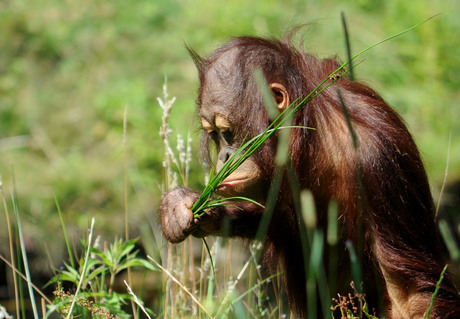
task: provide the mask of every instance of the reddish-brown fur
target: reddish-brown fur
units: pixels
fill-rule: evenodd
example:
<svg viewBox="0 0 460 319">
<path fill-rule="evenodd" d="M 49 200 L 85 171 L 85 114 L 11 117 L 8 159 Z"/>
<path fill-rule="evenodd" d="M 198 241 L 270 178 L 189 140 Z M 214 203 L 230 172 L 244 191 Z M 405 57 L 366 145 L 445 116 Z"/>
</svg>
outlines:
<svg viewBox="0 0 460 319">
<path fill-rule="evenodd" d="M 386 315 L 390 318 L 421 318 L 429 305 L 430 299 L 445 263 L 435 221 L 434 206 L 425 170 L 415 143 L 400 117 L 370 88 L 358 82 L 351 81 L 344 76 L 294 115 L 293 125 L 313 127 L 317 130 L 293 129 L 290 141 L 290 168 L 295 172 L 300 189 L 309 189 L 314 194 L 319 228 L 327 231 L 327 210 L 331 199 L 339 202 L 340 240 L 340 269 L 349 270 L 349 258 L 344 243 L 349 240 L 362 255 L 363 279 L 364 289 L 373 308 L 379 309 L 377 286 L 382 288 Z M 257 135 L 269 125 L 269 119 L 252 75 L 255 68 L 261 69 L 269 83 L 278 83 L 285 87 L 291 101 L 305 96 L 341 65 L 334 59 L 320 59 L 292 47 L 289 40 L 281 41 L 250 37 L 240 37 L 224 45 L 205 60 L 191 52 L 199 71 L 201 85 L 197 103 L 201 114 L 231 114 L 230 119 L 234 126 L 234 139 L 238 141 Z M 299 221 L 289 183 L 283 183 L 280 194 L 264 244 L 266 265 L 273 270 L 278 260 L 284 268 L 289 300 L 293 311 L 303 317 L 307 316 L 304 268 L 300 238 Z M 161 205 L 161 218 L 163 230 L 168 239 L 176 242 L 182 240 L 198 226 L 207 234 L 221 234 L 220 224 L 228 218 L 228 235 L 253 238 L 263 211 L 251 203 L 236 203 L 241 209 L 232 206 L 213 209 L 203 219 L 203 226 L 192 224 L 183 228 L 172 225 L 169 216 L 178 213 L 171 213 L 177 203 L 191 197 L 196 198 L 197 193 L 185 188 L 166 194 Z M 460 298 L 451 278 L 446 274 L 431 313 L 430 318 L 460 318 Z M 251 159 L 262 168 L 266 194 L 275 172 L 276 137 L 266 142 Z M 351 134 L 339 98 L 339 91 L 347 109 L 357 140 L 357 148 L 353 144 Z M 210 139 L 209 134 L 203 133 L 202 148 L 207 158 Z M 219 76 L 219 84 L 210 83 L 210 70 Z M 227 69 L 220 59 L 229 53 L 231 64 Z M 219 101 L 220 105 L 213 105 L 206 99 L 216 88 L 212 101 Z M 341 287 L 349 284 L 350 276 L 341 279 Z M 265 203 L 265 197 L 255 199 Z"/>
</svg>

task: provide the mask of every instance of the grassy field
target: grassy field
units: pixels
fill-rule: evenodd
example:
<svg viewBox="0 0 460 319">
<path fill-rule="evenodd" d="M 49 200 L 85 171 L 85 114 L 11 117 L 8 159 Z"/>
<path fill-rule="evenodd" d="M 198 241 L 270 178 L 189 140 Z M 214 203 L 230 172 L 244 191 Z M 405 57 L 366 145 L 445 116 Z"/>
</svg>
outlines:
<svg viewBox="0 0 460 319">
<path fill-rule="evenodd" d="M 344 12 L 348 20 L 352 47 L 355 52 L 432 16 L 441 14 L 408 34 L 377 47 L 366 53 L 357 71 L 357 77 L 376 89 L 405 119 L 418 144 L 426 164 L 436 201 L 443 183 L 451 135 L 449 170 L 443 202 L 449 209 L 448 227 L 454 236 L 460 236 L 459 194 L 454 187 L 460 180 L 460 37 L 459 2 L 455 0 L 433 1 L 304 1 L 206 1 L 202 0 L 106 1 L 89 1 L 79 2 L 48 0 L 32 3 L 15 0 L 0 3 L 0 171 L 3 192 L 10 215 L 14 212 L 11 199 L 14 190 L 24 234 L 24 244 L 31 253 L 29 267 L 39 286 L 52 277 L 53 269 L 69 263 L 64 234 L 55 199 L 59 202 L 72 250 L 85 251 L 78 243 L 85 238 L 92 218 L 96 220 L 95 232 L 105 241 L 113 244 L 115 237 L 124 238 L 128 229 L 130 239 L 139 236 L 142 250 L 157 259 L 168 256 L 176 262 L 175 269 L 186 263 L 188 255 L 201 255 L 201 241 L 189 241 L 184 247 L 166 248 L 157 224 L 157 210 L 161 192 L 171 181 L 165 181 L 163 143 L 160 134 L 163 112 L 156 98 L 163 97 L 163 84 L 167 81 L 169 98 L 176 97 L 169 119 L 172 149 L 191 138 L 191 159 L 188 178 L 178 177 L 178 182 L 200 190 L 204 184 L 204 173 L 199 164 L 199 144 L 198 121 L 190 121 L 194 116 L 194 101 L 198 82 L 195 68 L 185 48 L 185 42 L 204 56 L 232 36 L 246 34 L 278 37 L 298 23 L 309 23 L 305 34 L 307 50 L 322 56 L 336 55 L 345 60 L 345 48 L 339 13 Z M 201 284 L 198 290 L 201 300 L 212 297 L 216 288 L 223 298 L 247 263 L 254 271 L 244 272 L 245 287 L 259 288 L 257 279 L 256 246 L 248 253 L 237 254 L 240 241 L 215 245 L 217 263 L 226 266 L 218 275 L 226 288 L 196 278 L 179 280 L 185 284 Z M 166 303 L 173 309 L 192 307 L 194 311 L 203 311 L 195 304 L 160 299 L 166 289 L 173 289 L 155 272 L 144 279 L 151 295 L 155 295 L 150 306 L 160 313 Z M 10 288 L 9 293 L 0 293 L 0 301 L 11 298 L 11 284 L 9 268 L 1 263 L 0 286 Z M 9 256 L 8 228 L 0 216 L 0 255 Z M 248 313 L 247 309 L 267 309 L 261 290 L 256 300 L 263 306 L 236 307 L 232 311 Z M 285 308 L 280 303 L 273 317 L 281 317 Z M 209 265 L 204 252 L 201 266 Z M 208 303 L 206 310 L 221 311 Z M 227 265 L 228 259 L 234 259 L 236 264 Z M 178 317 L 191 312 L 181 312 Z"/>
</svg>

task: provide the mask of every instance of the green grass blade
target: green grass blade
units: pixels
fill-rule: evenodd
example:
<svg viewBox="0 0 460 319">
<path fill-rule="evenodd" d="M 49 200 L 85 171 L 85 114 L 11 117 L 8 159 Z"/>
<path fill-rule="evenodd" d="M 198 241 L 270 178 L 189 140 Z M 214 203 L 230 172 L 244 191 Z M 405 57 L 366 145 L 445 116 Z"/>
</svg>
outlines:
<svg viewBox="0 0 460 319">
<path fill-rule="evenodd" d="M 358 293 L 362 293 L 361 285 L 362 281 L 362 278 L 361 265 L 358 258 L 356 251 L 351 241 L 349 239 L 346 243 L 346 248 L 348 249 L 350 257 L 351 265 L 351 270 L 353 279 L 355 283 L 355 289 L 356 289 Z"/>
<path fill-rule="evenodd" d="M 275 204 L 278 197 L 279 192 L 281 183 L 285 169 L 278 167 L 275 172 L 275 174 L 267 197 L 266 208 L 263 214 L 257 230 L 256 236 L 256 240 L 262 241 L 268 231 L 270 222 L 275 208 Z"/>
<path fill-rule="evenodd" d="M 212 258 L 211 252 L 206 241 L 204 237 L 202 239 L 205 245 L 209 255 L 211 266 L 211 271 L 208 277 L 208 282 L 206 296 L 206 305 L 209 307 L 212 303 L 214 293 L 215 283 L 216 285 L 215 278 L 215 271 Z"/>
<path fill-rule="evenodd" d="M 13 193 L 11 196 L 17 224 L 21 249 L 24 266 L 24 270 L 26 275 L 27 280 L 27 284 L 28 290 L 33 312 L 34 318 L 39 319 L 38 313 L 38 309 L 36 303 L 33 290 L 29 267 L 24 239 L 21 222 L 16 200 Z"/>
<path fill-rule="evenodd" d="M 72 303 L 67 316 L 67 319 L 71 318 L 76 302 L 79 293 L 83 282 L 85 277 L 85 275 L 87 268 L 92 242 L 92 238 L 94 231 L 94 227 L 95 221 L 94 216 L 92 219 L 90 231 L 88 241 L 88 245 L 85 257 L 85 260 L 83 268 L 77 288 L 74 295 Z"/>
<path fill-rule="evenodd" d="M 249 289 L 244 292 L 236 298 L 231 301 L 231 303 L 225 311 L 223 312 L 225 316 L 231 309 L 231 305 L 241 300 L 250 293 L 260 287 L 264 284 L 268 282 L 268 281 L 281 275 L 281 273 L 277 273 L 275 274 L 274 274 L 265 278 L 253 286 Z"/>
<path fill-rule="evenodd" d="M 6 226 L 8 233 L 9 244 L 11 267 L 13 280 L 13 284 L 15 299 L 16 312 L 17 318 L 20 318 L 19 313 L 20 309 L 19 305 L 18 290 L 18 277 L 14 270 L 15 261 L 14 254 L 15 251 L 13 247 L 13 230 L 10 221 L 9 213 L 8 208 L 5 197 L 3 191 L 3 182 L 0 176 L 0 194 L 4 209 L 5 216 L 6 220 Z"/>
<path fill-rule="evenodd" d="M 253 76 L 256 82 L 258 88 L 262 96 L 264 104 L 270 119 L 273 120 L 277 118 L 279 114 L 279 111 L 276 106 L 274 101 L 273 96 L 269 90 L 269 86 L 263 73 L 259 68 L 258 68 L 253 71 Z"/>
<path fill-rule="evenodd" d="M 245 197 L 237 196 L 233 196 L 235 197 L 230 197 L 222 198 L 211 201 L 211 203 L 219 204 L 221 203 L 225 205 L 226 202 L 231 201 L 245 201 L 250 202 L 263 208 L 264 208 L 264 206 L 256 201 L 252 199 Z"/>
<path fill-rule="evenodd" d="M 310 127 L 300 126 L 280 126 L 281 122 L 275 129 L 270 127 L 244 144 L 237 150 L 217 173 L 208 183 L 198 200 L 194 204 L 191 209 L 195 217 L 199 217 L 203 215 L 204 211 L 207 207 L 207 203 L 214 192 L 218 187 L 222 181 L 238 168 L 241 164 L 255 152 L 257 148 L 271 136 L 276 130 L 296 128 L 311 129 L 315 129 Z"/>
<path fill-rule="evenodd" d="M 75 268 L 75 264 L 72 252 L 70 243 L 64 221 L 62 214 L 62 212 L 57 198 L 55 194 L 54 196 L 55 204 L 57 208 L 61 223 L 65 240 L 66 245 L 69 257 L 70 262 L 72 267 Z"/>
<path fill-rule="evenodd" d="M 315 229 L 313 231 L 311 249 L 308 272 L 307 282 L 306 284 L 307 290 L 308 308 L 309 318 L 317 318 L 318 311 L 317 306 L 317 302 L 318 296 L 322 306 L 321 311 L 326 318 L 330 308 L 330 292 L 329 292 L 327 280 L 323 265 L 324 245 L 324 237 L 322 231 Z"/>
<path fill-rule="evenodd" d="M 348 73 L 349 71 L 349 77 L 351 81 L 354 81 L 354 74 L 352 60 L 351 49 L 351 45 L 349 37 L 348 27 L 346 21 L 344 12 L 342 10 L 341 15 L 341 20 L 344 33 L 346 51 L 347 55 L 347 59 L 350 63 L 349 64 Z"/>
<path fill-rule="evenodd" d="M 457 245 L 455 237 L 450 228 L 446 220 L 443 219 L 438 222 L 438 226 L 442 237 L 452 260 L 456 261 L 460 260 L 460 249 Z"/>
<path fill-rule="evenodd" d="M 427 319 L 429 319 L 429 315 L 434 305 L 435 299 L 436 296 L 440 288 L 441 283 L 443 279 L 448 266 L 446 264 L 441 274 L 436 286 L 434 293 L 432 294 L 431 301 L 429 308 L 427 310 L 425 317 Z"/>
<path fill-rule="evenodd" d="M 202 239 L 209 256 L 212 270 L 213 274 L 215 270 L 214 266 L 214 262 L 212 256 L 211 251 L 204 236 L 203 235 Z"/>
<path fill-rule="evenodd" d="M 442 197 L 444 193 L 445 186 L 447 183 L 447 179 L 449 171 L 450 156 L 452 141 L 452 131 L 450 131 L 449 135 L 449 139 L 447 151 L 446 161 L 446 165 L 443 182 L 440 190 L 435 212 L 435 216 L 437 219 Z"/>
<path fill-rule="evenodd" d="M 146 257 L 150 260 L 160 269 L 175 283 L 187 294 L 191 297 L 194 302 L 205 312 L 208 317 L 212 319 L 213 317 L 207 310 L 198 300 L 185 286 L 181 284 L 179 280 L 172 275 L 168 270 L 163 267 L 156 261 L 152 258 L 152 257 L 148 256 Z"/>
<path fill-rule="evenodd" d="M 417 28 L 432 19 L 438 16 L 439 15 L 435 15 L 418 23 L 400 32 L 390 36 L 371 45 L 360 51 L 349 59 L 349 61 L 348 61 L 343 64 L 332 73 L 331 73 L 330 77 L 336 74 L 342 70 L 354 60 L 361 55 L 365 53 L 373 48 L 391 40 L 411 31 Z"/>
<path fill-rule="evenodd" d="M 209 209 L 214 207 L 231 206 L 237 208 L 241 208 L 237 206 L 230 203 L 228 202 L 233 201 L 244 201 L 252 203 L 263 208 L 264 208 L 264 206 L 256 201 L 249 198 L 243 197 L 231 197 L 227 198 L 221 198 L 213 200 L 208 201 L 203 207 L 200 213 L 195 214 L 196 218 L 202 217 L 205 213 L 205 211 Z"/>
<path fill-rule="evenodd" d="M 352 138 L 353 146 L 355 150 L 358 148 L 358 140 L 356 132 L 353 127 L 352 124 L 351 118 L 345 103 L 340 89 L 339 90 L 338 88 L 337 93 L 341 107 L 345 117 L 350 134 Z"/>
</svg>

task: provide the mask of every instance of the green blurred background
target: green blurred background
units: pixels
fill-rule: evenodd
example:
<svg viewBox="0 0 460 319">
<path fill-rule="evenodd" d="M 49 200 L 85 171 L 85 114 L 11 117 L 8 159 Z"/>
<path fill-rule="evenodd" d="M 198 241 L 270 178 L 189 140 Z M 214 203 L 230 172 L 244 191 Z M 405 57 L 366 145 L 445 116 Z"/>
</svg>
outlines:
<svg viewBox="0 0 460 319">
<path fill-rule="evenodd" d="M 204 56 L 232 36 L 241 35 L 278 36 L 299 23 L 310 23 L 305 30 L 306 49 L 322 57 L 336 55 L 345 60 L 344 39 L 340 19 L 340 11 L 346 14 L 354 53 L 433 15 L 441 14 L 410 33 L 375 48 L 364 55 L 356 71 L 358 79 L 372 86 L 403 116 L 423 153 L 436 200 L 444 177 L 450 134 L 452 135 L 448 186 L 460 181 L 460 18 L 460 2 L 456 0 L 433 1 L 377 0 L 342 1 L 322 0 L 253 1 L 247 0 L 219 1 L 206 0 L 94 1 L 59 1 L 55 0 L 27 1 L 0 1 L 0 170 L 5 198 L 9 200 L 14 184 L 29 247 L 45 270 L 62 263 L 64 244 L 61 226 L 53 196 L 59 200 L 69 230 L 74 239 L 84 238 L 91 217 L 96 217 L 96 230 L 107 237 L 124 235 L 124 159 L 127 163 L 130 226 L 133 236 L 140 234 L 142 226 L 156 230 L 156 215 L 161 192 L 162 168 L 162 143 L 159 136 L 162 112 L 156 98 L 162 96 L 162 85 L 167 77 L 169 95 L 178 97 L 171 115 L 171 129 L 185 137 L 189 132 L 194 138 L 190 185 L 196 189 L 202 187 L 204 175 L 198 160 L 198 123 L 194 120 L 194 101 L 198 83 L 195 68 L 185 48 L 185 42 Z M 0 254 L 7 255 L 8 238 L 3 213 L 0 219 Z M 123 144 L 123 114 L 126 106 L 128 126 L 126 151 Z M 448 189 L 444 202 L 454 205 L 458 195 Z"/>
</svg>

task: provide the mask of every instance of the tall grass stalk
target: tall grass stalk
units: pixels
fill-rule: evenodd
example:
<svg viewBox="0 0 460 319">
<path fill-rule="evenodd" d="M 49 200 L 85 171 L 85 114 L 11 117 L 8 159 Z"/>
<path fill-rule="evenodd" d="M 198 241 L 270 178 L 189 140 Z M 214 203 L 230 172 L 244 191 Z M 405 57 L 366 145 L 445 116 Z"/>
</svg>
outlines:
<svg viewBox="0 0 460 319">
<path fill-rule="evenodd" d="M 136 295 L 133 291 L 131 287 L 129 285 L 125 279 L 124 282 L 128 290 L 128 292 L 133 298 L 133 302 L 136 303 L 147 317 L 149 319 L 151 319 L 150 315 L 148 313 Z"/>
<path fill-rule="evenodd" d="M 27 285 L 33 313 L 35 319 L 39 319 L 37 306 L 36 301 L 34 295 L 32 284 L 29 268 L 26 250 L 20 217 L 18 208 L 17 203 L 15 199 L 14 194 L 11 194 L 12 201 L 15 214 L 21 249 L 25 272 L 27 280 Z"/>
<path fill-rule="evenodd" d="M 434 305 L 436 296 L 437 295 L 439 290 L 446 271 L 448 267 L 448 265 L 445 265 L 436 286 L 434 293 L 432 294 L 431 301 L 426 313 L 425 318 L 427 319 L 431 318 L 429 316 L 432 309 Z"/>
<path fill-rule="evenodd" d="M 74 309 L 82 284 L 84 280 L 88 264 L 91 248 L 95 222 L 94 216 L 91 222 L 91 226 L 89 232 L 88 242 L 87 245 L 88 245 L 85 257 L 85 261 L 84 264 L 78 285 L 74 295 L 72 303 L 66 319 L 70 319 L 72 317 L 72 313 Z"/>
<path fill-rule="evenodd" d="M 187 187 L 192 156 L 192 140 L 189 132 L 185 141 L 179 133 L 177 135 L 177 145 L 174 149 L 171 145 L 170 139 L 173 132 L 169 125 L 169 120 L 176 97 L 169 97 L 166 78 L 163 87 L 163 96 L 157 98 L 159 104 L 163 112 L 162 121 L 162 125 L 160 129 L 160 136 L 163 142 L 163 168 L 162 191 L 165 192 L 178 185 L 178 174 L 183 185 Z M 196 271 L 193 257 L 192 240 L 190 237 L 184 244 L 178 245 L 173 245 L 166 243 L 164 250 L 163 265 L 171 274 L 177 269 L 179 276 L 178 280 L 183 283 L 189 274 L 191 278 L 192 287 L 196 287 L 195 271 Z M 177 289 L 177 285 L 171 285 L 171 280 L 169 276 L 164 283 L 164 295 L 163 299 L 164 309 L 164 318 L 179 316 L 179 312 L 189 306 L 182 297 L 183 291 Z M 208 245 L 203 238 L 204 248 Z M 197 306 L 191 304 L 192 308 Z M 181 266 L 188 265 L 188 267 Z"/>
<path fill-rule="evenodd" d="M 309 242 L 308 244 L 303 243 L 303 250 L 305 266 L 305 270 L 307 275 L 307 290 L 309 317 L 317 318 L 316 301 L 316 295 L 319 293 L 320 302 L 322 307 L 322 312 L 325 316 L 329 312 L 331 296 L 328 281 L 323 263 L 324 257 L 324 236 L 323 231 L 317 228 L 317 217 L 313 194 L 309 191 L 305 190 L 300 193 L 301 207 L 301 211 L 304 223 L 306 228 L 302 227 L 301 229 L 306 232 L 306 237 Z"/>
<path fill-rule="evenodd" d="M 240 272 L 237 276 L 233 283 L 227 288 L 227 291 L 223 299 L 219 308 L 217 309 L 216 316 L 217 317 L 224 306 L 226 306 L 227 302 L 229 298 L 234 292 L 237 285 L 241 279 L 243 275 L 249 267 L 251 260 L 251 258 L 246 261 L 246 262 L 243 266 Z"/>
<path fill-rule="evenodd" d="M 445 186 L 447 182 L 448 172 L 449 168 L 450 156 L 451 147 L 452 137 L 452 132 L 450 132 L 446 159 L 446 165 L 444 177 L 440 192 L 439 191 L 439 195 L 436 208 L 436 216 L 437 218 L 441 202 L 442 194 L 443 196 Z"/>
<path fill-rule="evenodd" d="M 348 70 L 349 72 L 349 77 L 352 82 L 355 79 L 353 65 L 351 57 L 352 57 L 351 43 L 349 37 L 348 27 L 346 21 L 345 15 L 343 11 L 341 13 L 341 19 L 344 35 L 346 52 L 348 61 L 350 62 Z"/>
<path fill-rule="evenodd" d="M 128 196 L 128 190 L 129 186 L 128 179 L 128 170 L 127 147 L 127 116 L 128 106 L 126 105 L 124 109 L 123 122 L 123 139 L 124 159 L 123 163 L 124 169 L 123 167 L 124 175 L 124 206 L 125 228 L 125 240 L 128 241 L 129 239 L 129 219 Z M 130 269 L 128 267 L 128 272 Z M 130 284 L 130 279 L 129 282 Z"/>
<path fill-rule="evenodd" d="M 355 288 L 359 294 L 363 293 L 361 285 L 362 271 L 362 265 L 363 229 L 362 218 L 360 214 L 357 215 L 357 227 L 356 231 L 357 235 L 357 241 L 356 246 L 358 247 L 358 251 L 355 250 L 352 241 L 346 241 L 346 246 L 349 250 L 352 274 L 354 281 L 357 285 Z M 342 95 L 342 91 L 337 88 L 337 94 L 350 134 L 353 147 L 355 152 L 358 152 L 359 143 L 357 134 L 353 127 L 351 117 Z M 364 189 L 362 171 L 362 164 L 359 160 L 359 156 L 357 156 L 358 160 L 356 164 L 357 178 L 356 182 L 358 187 L 357 199 L 359 199 L 357 203 L 358 207 L 358 211 L 363 211 L 365 215 L 367 209 L 366 200 L 366 195 Z"/>
<path fill-rule="evenodd" d="M 329 262 L 328 275 L 329 287 L 331 293 L 336 291 L 338 277 L 339 261 L 338 240 L 339 242 L 338 221 L 338 205 L 337 201 L 333 201 L 329 203 L 328 212 L 327 240 L 327 242 L 329 249 Z"/>
<path fill-rule="evenodd" d="M 273 279 L 281 275 L 281 273 L 277 273 L 267 277 L 263 280 L 253 286 L 249 289 L 239 295 L 239 296 L 232 300 L 232 304 L 235 304 L 241 300 L 249 294 L 260 287 L 268 282 L 268 281 Z M 226 316 L 231 309 L 231 305 L 229 305 L 223 313 L 223 318 L 226 318 Z"/>
<path fill-rule="evenodd" d="M 172 132 L 171 128 L 169 126 L 169 118 L 171 113 L 172 107 L 176 100 L 177 97 L 169 98 L 169 94 L 167 88 L 167 80 L 165 77 L 165 82 L 163 86 L 163 98 L 158 97 L 157 100 L 159 104 L 163 111 L 162 120 L 162 124 L 160 128 L 160 136 L 163 142 L 163 148 L 164 146 L 163 155 L 163 192 L 177 185 L 177 177 L 172 170 L 171 162 L 175 161 L 177 163 L 174 157 L 174 152 L 173 152 L 169 142 L 170 136 Z"/>
<path fill-rule="evenodd" d="M 67 230 L 64 221 L 61 209 L 57 198 L 55 194 L 54 196 L 55 204 L 58 211 L 59 219 L 60 217 L 61 224 L 63 231 L 65 242 L 69 257 L 70 262 L 72 267 L 75 268 L 75 262 L 73 256 L 71 247 L 67 232 Z"/>
<path fill-rule="evenodd" d="M 212 319 L 213 317 L 207 310 L 198 300 L 184 285 L 182 285 L 180 281 L 175 278 L 171 273 L 152 258 L 150 256 L 146 256 L 159 268 L 175 283 L 188 295 L 189 295 L 192 300 L 201 308 L 208 317 Z"/>
<path fill-rule="evenodd" d="M 457 243 L 455 237 L 450 228 L 447 221 L 443 219 L 439 221 L 438 226 L 442 237 L 445 243 L 451 259 L 454 261 L 459 261 L 460 259 L 460 249 L 457 245 Z"/>
<path fill-rule="evenodd" d="M 13 237 L 11 225 L 9 215 L 8 206 L 7 206 L 5 197 L 3 191 L 3 182 L 0 177 L 0 193 L 2 198 L 7 226 L 9 242 L 10 257 L 11 263 L 11 267 L 10 267 L 12 271 L 13 283 L 15 295 L 16 311 L 17 318 L 20 318 L 19 313 L 19 303 L 18 288 L 17 277 L 14 270 L 15 260 L 14 256 L 13 241 Z"/>
<path fill-rule="evenodd" d="M 129 192 L 128 169 L 128 161 L 127 138 L 127 119 L 128 105 L 125 105 L 123 116 L 123 138 L 122 140 L 124 152 L 123 166 L 124 186 L 124 209 L 125 231 L 125 240 L 129 241 L 130 238 L 129 233 L 129 213 L 128 196 Z M 135 302 L 131 301 L 132 310 L 134 319 L 138 319 Z M 131 267 L 128 267 L 127 270 L 128 283 L 132 285 L 132 274 Z"/>
<path fill-rule="evenodd" d="M 351 266 L 351 272 L 353 280 L 353 281 L 359 286 L 355 287 L 358 292 L 358 293 L 362 293 L 362 291 L 360 283 L 362 282 L 362 278 L 361 265 L 357 254 L 352 242 L 348 239 L 345 244 L 346 244 L 346 248 L 348 249 L 350 258 Z"/>
<path fill-rule="evenodd" d="M 218 269 L 214 268 L 214 256 L 219 257 L 224 251 L 221 244 L 222 240 L 214 240 L 212 246 L 203 241 L 201 264 L 195 267 L 193 260 L 192 238 L 188 238 L 184 244 L 175 245 L 165 244 L 162 266 L 164 270 L 165 276 L 163 299 L 163 310 L 162 314 L 164 318 L 182 318 L 187 313 L 202 317 L 212 316 L 222 318 L 226 316 L 222 314 L 229 311 L 229 307 L 233 307 L 235 315 L 238 311 L 244 311 L 245 308 L 251 309 L 251 304 L 256 298 L 249 298 L 249 292 L 243 295 L 248 297 L 248 303 L 231 303 L 237 296 L 236 287 L 248 270 L 244 269 L 239 273 L 236 282 L 232 278 L 232 266 L 230 262 Z M 176 169 L 179 171 L 179 181 L 182 180 L 183 184 L 187 186 L 188 180 L 189 165 L 191 158 L 191 140 L 189 134 L 186 141 L 177 133 L 177 147 L 172 147 L 170 139 L 173 132 L 169 125 L 169 116 L 175 99 L 168 96 L 166 84 L 163 88 L 163 97 L 158 99 L 160 106 L 163 110 L 162 127 L 159 132 L 163 139 L 164 154 L 163 167 L 163 183 L 162 190 L 166 191 L 177 185 Z M 186 288 L 200 303 L 201 307 L 189 296 L 177 283 L 192 288 Z M 225 248 L 228 252 L 227 260 L 232 260 L 230 242 Z M 209 204 L 218 206 L 222 200 L 218 199 Z M 196 270 L 199 269 L 200 276 L 195 279 Z M 226 300 L 226 306 L 217 300 Z M 251 292 L 256 291 L 261 286 L 256 286 Z M 228 294 L 228 290 L 234 290 L 233 294 Z M 244 200 L 236 197 L 231 200 Z M 224 278 L 224 283 L 220 281 Z"/>
<path fill-rule="evenodd" d="M 163 98 L 157 97 L 159 105 L 163 111 L 162 119 L 162 123 L 159 134 L 163 142 L 162 181 L 162 192 L 164 192 L 172 187 L 174 175 L 171 168 L 171 161 L 170 157 L 172 152 L 170 152 L 171 148 L 169 143 L 169 139 L 172 131 L 169 127 L 169 119 L 173 105 L 175 101 L 175 97 L 170 100 L 167 88 L 167 79 L 166 76 L 163 86 Z M 164 319 L 168 318 L 168 307 L 171 302 L 171 316 L 174 317 L 173 312 L 175 308 L 173 294 L 171 291 L 172 287 L 168 278 L 164 284 L 165 290 L 163 303 Z M 166 243 L 165 249 L 167 257 L 163 259 L 163 263 L 168 262 L 165 266 L 172 270 L 173 268 L 173 247 L 170 243 Z"/>
<path fill-rule="evenodd" d="M 14 275 L 15 274 L 16 274 L 26 281 L 28 281 L 27 277 L 23 274 L 10 262 L 4 257 L 1 254 L 0 256 L 0 260 L 2 260 L 6 265 L 12 269 Z M 29 280 L 29 282 L 31 286 L 47 303 L 51 305 L 52 303 L 52 301 L 35 285 L 31 282 Z M 19 308 L 15 309 L 18 311 Z M 20 318 L 20 316 L 17 317 Z"/>
</svg>

